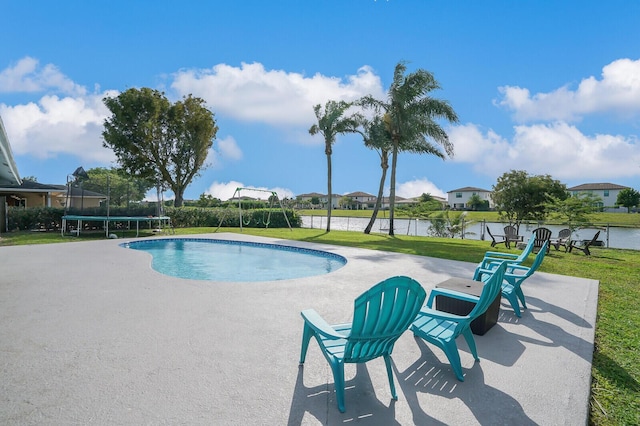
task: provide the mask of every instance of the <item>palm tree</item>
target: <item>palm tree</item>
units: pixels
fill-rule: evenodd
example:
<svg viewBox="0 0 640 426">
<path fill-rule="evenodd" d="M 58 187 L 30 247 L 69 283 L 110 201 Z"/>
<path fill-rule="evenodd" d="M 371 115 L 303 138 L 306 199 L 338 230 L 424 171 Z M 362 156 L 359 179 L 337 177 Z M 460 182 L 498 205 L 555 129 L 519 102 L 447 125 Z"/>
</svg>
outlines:
<svg viewBox="0 0 640 426">
<path fill-rule="evenodd" d="M 375 205 L 369 222 L 364 231 L 365 234 L 369 234 L 373 226 L 382 203 L 383 197 L 384 185 L 389 164 L 388 160 L 390 151 L 392 146 L 390 135 L 385 126 L 384 121 L 380 116 L 376 116 L 371 122 L 363 121 L 362 126 L 364 130 L 361 134 L 367 147 L 376 150 L 380 157 L 380 165 L 382 170 L 378 193 Z"/>
<path fill-rule="evenodd" d="M 353 104 L 343 101 L 336 101 L 328 100 L 323 111 L 320 103 L 313 108 L 318 121 L 309 130 L 309 134 L 314 135 L 320 133 L 324 136 L 325 142 L 325 153 L 327 157 L 327 174 L 328 196 L 327 221 L 327 226 L 326 231 L 330 233 L 330 227 L 332 204 L 332 169 L 331 164 L 332 146 L 338 134 L 352 133 L 356 132 L 362 118 L 357 113 L 346 117 L 343 115 Z"/>
<path fill-rule="evenodd" d="M 428 96 L 429 92 L 441 88 L 432 73 L 421 69 L 406 75 L 406 62 L 400 62 L 395 67 L 394 78 L 388 92 L 388 102 L 377 100 L 371 96 L 367 96 L 359 100 L 358 104 L 366 108 L 372 108 L 377 112 L 384 112 L 383 119 L 391 138 L 392 152 L 392 159 L 390 185 L 389 235 L 394 236 L 394 219 L 397 158 L 399 152 L 411 152 L 421 154 L 425 153 L 437 156 L 444 159 L 446 155 L 453 156 L 453 148 L 444 129 L 434 119 L 445 119 L 453 123 L 458 122 L 458 117 L 448 102 Z"/>
</svg>

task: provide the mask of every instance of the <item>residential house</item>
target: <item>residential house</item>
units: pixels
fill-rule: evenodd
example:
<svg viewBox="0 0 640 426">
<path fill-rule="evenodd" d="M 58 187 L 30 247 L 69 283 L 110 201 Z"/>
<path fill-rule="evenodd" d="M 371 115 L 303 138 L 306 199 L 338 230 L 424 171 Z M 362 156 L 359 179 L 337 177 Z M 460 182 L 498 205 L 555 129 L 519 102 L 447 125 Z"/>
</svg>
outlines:
<svg viewBox="0 0 640 426">
<path fill-rule="evenodd" d="M 313 199 L 317 198 L 319 204 L 322 197 L 327 197 L 324 195 L 316 192 L 312 192 L 312 193 L 301 194 L 296 197 L 296 201 L 298 202 L 298 208 L 304 208 L 306 204 L 311 204 Z"/>
<path fill-rule="evenodd" d="M 328 196 L 327 194 L 322 194 L 314 192 L 312 193 L 297 195 L 296 199 L 302 202 L 310 202 L 314 198 L 318 198 L 321 207 L 326 209 L 329 203 Z M 332 200 L 331 205 L 333 209 L 338 208 L 340 204 L 340 200 L 343 196 L 339 194 L 332 194 Z"/>
<path fill-rule="evenodd" d="M 380 208 L 383 210 L 388 210 L 390 207 L 390 197 L 383 197 Z M 396 196 L 395 199 L 395 203 L 396 205 L 401 204 L 406 201 L 406 199 L 402 197 Z"/>
<path fill-rule="evenodd" d="M 373 195 L 363 192 L 352 192 L 343 196 L 348 197 L 352 200 L 353 204 L 352 208 L 359 210 L 372 209 L 374 208 L 377 197 Z"/>
<path fill-rule="evenodd" d="M 448 205 L 453 209 L 465 209 L 469 207 L 468 203 L 471 197 L 475 195 L 479 196 L 481 200 L 485 200 L 489 202 L 489 207 L 493 209 L 494 204 L 490 196 L 491 195 L 491 191 L 485 189 L 474 187 L 465 187 L 452 190 L 447 192 L 447 199 Z"/>
<path fill-rule="evenodd" d="M 59 185 L 43 184 L 28 180 L 22 180 L 22 184 L 6 185 L 0 185 L 0 197 L 4 197 L 7 205 L 11 207 L 48 207 L 63 208 L 68 205 L 69 208 L 78 209 L 99 207 L 103 201 L 107 200 L 107 196 L 91 191 L 85 190 L 81 185 L 73 184 L 69 185 L 70 192 L 67 194 L 67 185 Z"/>
<path fill-rule="evenodd" d="M 20 185 L 22 181 L 21 181 L 8 139 L 1 117 L 0 118 L 0 186 L 5 185 Z M 0 232 L 6 232 L 7 214 L 7 207 L 6 196 L 0 192 Z"/>
<path fill-rule="evenodd" d="M 19 185 L 21 182 L 16 164 L 13 157 L 12 152 L 1 117 L 0 118 L 0 185 Z"/>
<path fill-rule="evenodd" d="M 616 205 L 618 195 L 623 189 L 627 189 L 628 187 L 611 183 L 587 183 L 578 185 L 567 189 L 573 196 L 582 193 L 588 193 L 598 197 L 603 201 L 598 207 L 612 207 Z"/>
</svg>

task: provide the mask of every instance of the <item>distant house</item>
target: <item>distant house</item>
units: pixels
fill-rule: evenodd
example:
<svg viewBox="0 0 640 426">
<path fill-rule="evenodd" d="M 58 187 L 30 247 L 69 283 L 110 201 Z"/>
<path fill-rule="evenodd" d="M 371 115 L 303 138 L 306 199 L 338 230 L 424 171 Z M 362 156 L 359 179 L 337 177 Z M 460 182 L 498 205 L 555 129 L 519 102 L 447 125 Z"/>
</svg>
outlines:
<svg viewBox="0 0 640 426">
<path fill-rule="evenodd" d="M 343 196 L 348 197 L 352 200 L 354 206 L 353 208 L 358 210 L 363 209 L 372 209 L 374 208 L 377 197 L 373 195 L 363 192 L 352 192 Z"/>
<path fill-rule="evenodd" d="M 296 196 L 297 200 L 304 202 L 310 202 L 314 198 L 318 198 L 320 203 L 320 207 L 327 208 L 329 202 L 327 194 L 322 194 L 314 192 L 313 193 L 303 194 Z M 333 209 L 338 208 L 340 199 L 343 196 L 339 194 L 332 194 L 332 201 L 331 205 Z"/>
<path fill-rule="evenodd" d="M 385 210 L 390 208 L 390 197 L 383 197 L 381 204 L 381 209 Z M 396 196 L 395 199 L 395 203 L 396 205 L 401 204 L 405 201 L 406 201 L 406 199 L 402 197 Z"/>
<path fill-rule="evenodd" d="M 491 195 L 491 191 L 485 189 L 474 187 L 464 187 L 448 191 L 447 196 L 447 201 L 449 206 L 454 209 L 464 209 L 469 207 L 468 202 L 473 195 L 479 196 L 481 200 L 485 200 L 489 202 L 489 207 L 493 209 L 494 204 L 490 196 Z"/>
<path fill-rule="evenodd" d="M 610 207 L 615 206 L 618 195 L 621 190 L 629 188 L 625 186 L 609 183 L 588 183 L 575 186 L 567 189 L 573 196 L 582 193 L 589 193 L 602 199 L 602 203 L 598 207 Z"/>
</svg>

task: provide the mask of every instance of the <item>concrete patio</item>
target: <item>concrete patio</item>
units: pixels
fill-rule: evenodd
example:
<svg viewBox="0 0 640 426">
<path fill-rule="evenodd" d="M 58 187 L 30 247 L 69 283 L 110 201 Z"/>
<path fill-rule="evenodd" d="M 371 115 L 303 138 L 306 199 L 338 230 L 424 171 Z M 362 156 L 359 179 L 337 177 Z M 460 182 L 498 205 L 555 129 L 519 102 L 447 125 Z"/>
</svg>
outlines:
<svg viewBox="0 0 640 426">
<path fill-rule="evenodd" d="M 302 327 L 301 310 L 312 307 L 331 323 L 349 321 L 354 298 L 374 284 L 393 275 L 411 275 L 428 290 L 451 276 L 471 277 L 475 264 L 432 258 L 230 234 L 208 234 L 203 237 L 272 242 L 320 249 L 346 256 L 348 264 L 332 274 L 295 280 L 249 283 L 206 282 L 172 278 L 152 271 L 148 253 L 121 248 L 122 239 L 47 245 L 0 247 L 0 424 L 76 425 L 83 424 L 138 425 L 144 424 L 261 425 L 340 424 L 401 425 L 497 425 L 587 425 L 591 370 L 599 282 L 538 272 L 523 284 L 529 307 L 519 319 L 503 300 L 498 324 L 483 336 L 476 336 L 480 363 L 475 363 L 462 338 L 458 342 L 466 381 L 457 381 L 442 351 L 405 333 L 397 343 L 393 354 L 398 401 L 391 401 L 383 360 L 375 360 L 365 365 L 347 365 L 346 414 L 336 408 L 332 374 L 315 341 L 311 343 L 304 368 L 298 365 Z"/>
</svg>

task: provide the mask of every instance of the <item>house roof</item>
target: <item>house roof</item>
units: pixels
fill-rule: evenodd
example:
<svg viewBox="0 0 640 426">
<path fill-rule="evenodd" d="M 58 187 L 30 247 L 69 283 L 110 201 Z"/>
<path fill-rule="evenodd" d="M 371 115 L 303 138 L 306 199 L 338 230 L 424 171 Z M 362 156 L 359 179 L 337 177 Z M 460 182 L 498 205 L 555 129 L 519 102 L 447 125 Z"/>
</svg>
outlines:
<svg viewBox="0 0 640 426">
<path fill-rule="evenodd" d="M 358 192 L 354 192 L 347 194 L 345 194 L 345 196 L 350 197 L 375 197 L 374 195 L 359 191 Z"/>
<path fill-rule="evenodd" d="M 311 192 L 313 193 L 301 194 L 297 196 L 300 197 L 322 197 L 326 196 L 325 194 L 321 194 L 316 192 Z"/>
<path fill-rule="evenodd" d="M 22 180 L 21 184 L 0 185 L 0 192 L 5 193 L 9 193 L 13 192 L 18 193 L 57 193 L 66 195 L 67 187 L 66 185 L 49 184 L 44 184 L 28 180 Z M 77 186 L 72 185 L 70 191 L 70 196 L 74 197 L 101 198 L 106 198 L 106 195 L 92 191 L 87 190 Z"/>
<path fill-rule="evenodd" d="M 21 182 L 16 164 L 15 163 L 11 149 L 1 117 L 0 118 L 0 185 L 5 184 L 20 184 Z"/>
<path fill-rule="evenodd" d="M 627 189 L 628 187 L 611 183 L 586 183 L 574 187 L 568 188 L 568 191 L 579 191 L 600 190 L 616 190 Z"/>
<path fill-rule="evenodd" d="M 492 192 L 489 190 L 476 187 L 462 187 L 464 188 L 460 188 L 448 191 L 448 193 L 457 192 Z"/>
</svg>

